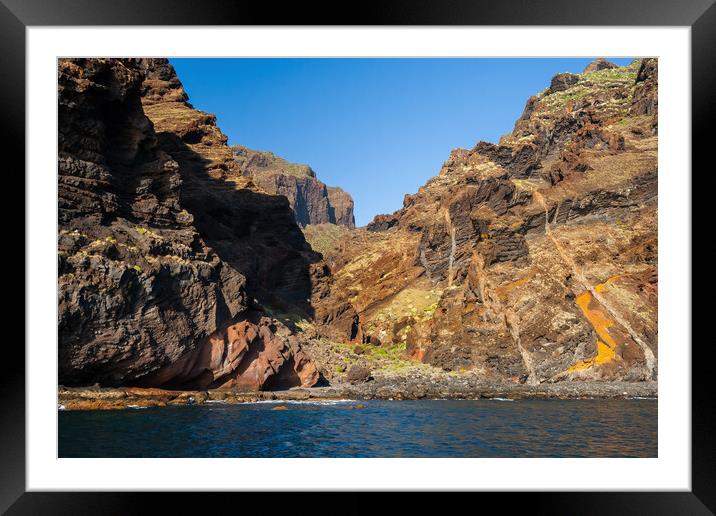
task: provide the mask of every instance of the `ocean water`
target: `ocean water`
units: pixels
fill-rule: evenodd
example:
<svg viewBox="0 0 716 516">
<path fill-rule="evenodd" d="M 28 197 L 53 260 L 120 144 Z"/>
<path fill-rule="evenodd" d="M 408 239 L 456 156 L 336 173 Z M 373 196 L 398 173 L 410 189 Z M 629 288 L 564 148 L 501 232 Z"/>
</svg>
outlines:
<svg viewBox="0 0 716 516">
<path fill-rule="evenodd" d="M 59 411 L 59 457 L 657 457 L 657 401 L 646 399 L 626 400 L 481 400 L 469 401 L 439 400 L 395 401 L 269 402 L 233 405 L 214 403 L 202 405 L 104 411 Z M 278 404 L 286 406 L 288 410 L 271 410 Z M 360 402 L 366 408 L 350 408 Z"/>
</svg>

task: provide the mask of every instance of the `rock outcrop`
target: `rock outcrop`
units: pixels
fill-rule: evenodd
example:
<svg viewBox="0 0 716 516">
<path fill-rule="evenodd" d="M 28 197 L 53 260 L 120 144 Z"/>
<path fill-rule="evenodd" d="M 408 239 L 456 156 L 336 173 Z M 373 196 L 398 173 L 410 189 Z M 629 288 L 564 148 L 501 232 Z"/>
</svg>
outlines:
<svg viewBox="0 0 716 516">
<path fill-rule="evenodd" d="M 336 187 L 328 187 L 317 178 L 315 172 L 307 165 L 292 163 L 270 152 L 253 150 L 241 145 L 236 145 L 232 147 L 238 168 L 245 177 L 249 178 L 264 191 L 270 194 L 285 196 L 294 212 L 296 220 L 300 226 L 304 227 L 310 224 L 337 224 L 351 228 L 355 227 L 353 212 L 353 201 L 349 194 Z"/>
<path fill-rule="evenodd" d="M 329 203 L 329 212 L 330 218 L 335 224 L 346 227 L 350 229 L 355 228 L 354 207 L 354 203 L 352 198 L 349 194 L 339 187 L 327 187 Z"/>
<path fill-rule="evenodd" d="M 585 74 L 601 70 L 618 68 L 617 65 L 602 58 L 599 58 L 592 62 L 583 70 L 583 74 Z"/>
<path fill-rule="evenodd" d="M 61 59 L 58 65 L 59 103 L 59 234 L 58 238 L 59 336 L 59 379 L 62 384 L 124 385 L 128 384 L 266 388 L 316 384 L 318 376 L 309 358 L 282 324 L 268 316 L 261 306 L 289 306 L 310 314 L 313 284 L 320 284 L 326 272 L 318 254 L 309 249 L 285 198 L 264 194 L 239 174 L 225 137 L 216 126 L 214 116 L 193 109 L 171 65 L 164 59 Z"/>
<path fill-rule="evenodd" d="M 644 381 L 656 378 L 657 334 L 657 60 L 643 59 L 621 68 L 598 59 L 581 74 L 558 74 L 545 91 L 530 98 L 513 131 L 495 144 L 480 142 L 472 150 L 455 149 L 438 173 L 413 195 L 406 195 L 402 209 L 393 214 L 379 216 L 365 229 L 348 233 L 327 256 L 333 275 L 332 293 L 321 300 L 321 310 L 335 311 L 326 332 L 359 343 L 377 341 L 414 359 L 452 371 L 469 370 L 491 380 L 534 384 L 569 380 Z"/>
<path fill-rule="evenodd" d="M 319 381 L 318 371 L 308 355 L 304 352 L 298 339 L 290 336 L 288 329 L 276 321 L 255 312 L 248 312 L 242 320 L 221 329 L 201 341 L 193 352 L 185 354 L 169 365 L 141 380 L 144 385 L 159 385 L 180 389 L 230 388 L 241 391 L 282 390 L 299 386 L 312 386 Z"/>
</svg>

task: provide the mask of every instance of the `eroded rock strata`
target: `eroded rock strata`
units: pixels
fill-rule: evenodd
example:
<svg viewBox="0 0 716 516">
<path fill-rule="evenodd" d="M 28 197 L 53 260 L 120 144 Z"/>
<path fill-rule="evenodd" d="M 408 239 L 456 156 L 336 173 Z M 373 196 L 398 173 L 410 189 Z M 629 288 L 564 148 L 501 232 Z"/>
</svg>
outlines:
<svg viewBox="0 0 716 516">
<path fill-rule="evenodd" d="M 319 255 L 307 245 L 285 198 L 262 193 L 239 173 L 225 137 L 216 126 L 214 116 L 193 109 L 171 65 L 164 59 L 65 59 L 59 61 L 59 241 L 59 381 L 64 384 L 126 385 L 241 386 L 252 389 L 314 384 L 318 378 L 315 368 L 285 326 L 262 311 L 261 306 L 293 306 L 309 315 L 313 281 L 324 274 Z"/>
<path fill-rule="evenodd" d="M 529 99 L 512 132 L 495 144 L 480 142 L 472 149 L 455 149 L 438 173 L 414 194 L 405 196 L 403 208 L 394 214 L 377 216 L 366 228 L 345 235 L 326 252 L 333 274 L 332 293 L 321 302 L 338 307 L 347 302 L 353 309 L 335 318 L 324 332 L 334 338 L 338 334 L 369 350 L 377 341 L 381 347 L 452 372 L 477 372 L 481 378 L 528 384 L 573 380 L 646 381 L 657 377 L 657 60 L 644 58 L 624 67 L 597 60 L 581 74 L 557 74 L 547 89 Z"/>
<path fill-rule="evenodd" d="M 328 187 L 316 177 L 316 173 L 308 165 L 292 163 L 270 152 L 253 150 L 241 145 L 236 145 L 232 147 L 238 167 L 243 175 L 249 178 L 264 191 L 270 194 L 285 196 L 294 212 L 296 220 L 302 227 L 312 224 L 336 224 L 351 228 L 355 227 L 353 212 L 353 201 L 350 195 L 338 187 Z"/>
<path fill-rule="evenodd" d="M 271 154 L 229 147 L 213 116 L 194 109 L 168 60 L 162 59 L 70 59 L 59 63 L 59 382 L 66 385 L 141 386 L 145 391 L 110 391 L 124 400 L 109 404 L 124 407 L 160 387 L 151 404 L 187 403 L 207 398 L 216 389 L 233 392 L 310 387 L 325 379 L 335 391 L 312 391 L 311 397 L 471 397 L 511 392 L 516 396 L 655 395 L 657 375 L 657 197 L 658 67 L 656 59 L 640 59 L 623 68 L 599 59 L 579 74 L 560 74 L 528 101 L 512 132 L 496 143 L 480 142 L 472 149 L 454 149 L 439 172 L 414 194 L 405 196 L 402 210 L 377 217 L 365 228 L 354 229 L 351 196 L 322 184 L 309 167 L 291 164 Z M 96 404 L 91 391 L 66 396 L 75 409 Z"/>
</svg>

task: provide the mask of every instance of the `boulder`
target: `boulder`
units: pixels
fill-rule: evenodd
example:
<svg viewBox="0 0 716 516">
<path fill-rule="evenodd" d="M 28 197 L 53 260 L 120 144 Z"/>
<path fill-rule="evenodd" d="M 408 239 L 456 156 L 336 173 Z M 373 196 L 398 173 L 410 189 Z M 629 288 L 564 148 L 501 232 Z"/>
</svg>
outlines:
<svg viewBox="0 0 716 516">
<path fill-rule="evenodd" d="M 359 365 L 353 365 L 348 371 L 346 375 L 346 379 L 351 383 L 359 383 L 366 382 L 372 380 L 371 371 L 367 367 Z"/>
</svg>

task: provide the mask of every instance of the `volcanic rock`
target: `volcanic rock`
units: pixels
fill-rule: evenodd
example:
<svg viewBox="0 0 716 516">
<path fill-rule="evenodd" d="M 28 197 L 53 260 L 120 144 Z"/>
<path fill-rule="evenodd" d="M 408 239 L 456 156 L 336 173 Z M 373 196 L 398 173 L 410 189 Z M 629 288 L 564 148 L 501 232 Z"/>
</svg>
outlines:
<svg viewBox="0 0 716 516">
<path fill-rule="evenodd" d="M 337 224 L 351 228 L 355 227 L 352 198 L 340 188 L 328 187 L 317 178 L 315 172 L 307 165 L 292 163 L 270 152 L 253 150 L 241 145 L 234 145 L 232 149 L 239 169 L 244 176 L 249 178 L 264 191 L 273 195 L 281 195 L 285 196 L 294 212 L 296 221 L 302 226 L 328 223 Z"/>
<path fill-rule="evenodd" d="M 310 168 L 242 147 L 230 148 L 213 115 L 194 110 L 171 64 L 166 59 L 64 59 L 59 61 L 59 205 L 58 209 L 59 377 L 64 385 L 134 385 L 186 390 L 197 404 L 207 398 L 204 389 L 222 389 L 235 400 L 239 391 L 282 390 L 315 385 L 322 379 L 353 382 L 351 389 L 368 397 L 461 396 L 489 383 L 540 391 L 557 382 L 652 383 L 658 376 L 657 296 L 658 60 L 640 59 L 623 68 L 598 60 L 580 74 L 558 74 L 544 91 L 529 98 L 512 131 L 497 142 L 452 151 L 437 175 L 404 200 L 401 210 L 377 217 L 365 228 L 354 229 L 351 197 L 318 181 Z M 125 405 L 141 396 L 127 390 L 121 399 L 81 400 L 74 408 Z M 162 394 L 147 402 L 155 405 L 185 403 L 189 400 Z M 415 362 L 392 375 L 385 367 L 398 357 Z"/>
<path fill-rule="evenodd" d="M 611 69 L 618 68 L 617 65 L 602 58 L 598 58 L 586 67 L 583 72 L 585 74 L 605 69 Z"/>
<path fill-rule="evenodd" d="M 371 373 L 369 369 L 365 367 L 361 366 L 354 366 L 347 372 L 346 379 L 351 383 L 365 382 L 371 380 Z"/>
<path fill-rule="evenodd" d="M 338 187 L 327 187 L 330 208 L 329 211 L 332 210 L 332 218 L 335 224 L 351 228 L 355 228 L 355 220 L 353 212 L 354 208 L 354 203 L 352 197 L 345 191 Z"/>
<path fill-rule="evenodd" d="M 368 226 L 345 235 L 326 255 L 332 274 L 332 287 L 317 306 L 348 306 L 325 323 L 351 341 L 361 343 L 370 334 L 394 346 L 404 346 L 406 357 L 456 372 L 469 371 L 486 381 L 534 384 L 572 380 L 589 381 L 642 381 L 656 379 L 657 332 L 656 271 L 657 142 L 656 131 L 657 60 L 643 59 L 621 68 L 599 60 L 581 74 L 558 74 L 545 91 L 530 98 L 514 129 L 496 144 L 481 142 L 471 150 L 455 149 L 438 173 L 414 194 L 406 196 L 403 208 L 392 214 L 378 216 Z"/>
<path fill-rule="evenodd" d="M 292 211 L 285 197 L 280 195 L 267 194 L 246 177 L 236 162 L 226 137 L 216 125 L 215 116 L 194 109 L 185 101 L 176 101 L 174 96 L 163 102 L 155 102 L 167 88 L 159 78 L 167 76 L 166 66 L 172 66 L 162 59 L 140 60 L 140 65 L 145 71 L 143 104 L 146 113 L 158 134 L 160 146 L 178 162 L 182 180 L 182 203 L 193 216 L 195 225 L 209 244 L 222 258 L 245 276 L 249 299 L 264 305 L 281 307 L 296 306 L 308 315 L 313 312 L 309 302 L 313 291 L 313 283 L 320 283 L 325 272 L 319 255 L 312 251 L 294 220 Z"/>
<path fill-rule="evenodd" d="M 658 107 L 658 64 L 657 59 L 644 59 L 641 63 L 636 80 L 637 83 L 634 92 L 634 97 L 630 113 L 634 115 L 645 115 L 652 116 L 656 114 Z"/>
<path fill-rule="evenodd" d="M 575 84 L 579 81 L 579 76 L 574 74 L 568 73 L 563 73 L 554 76 L 552 80 L 549 88 L 547 93 L 554 93 L 559 91 L 563 91 L 567 89 Z"/>
<path fill-rule="evenodd" d="M 201 342 L 192 353 L 187 354 L 144 379 L 143 383 L 182 389 L 230 388 L 241 391 L 281 390 L 299 386 L 313 386 L 318 380 L 318 371 L 297 341 L 284 338 L 279 335 L 276 327 L 278 323 L 256 312 L 249 311 L 242 314 L 238 321 L 225 328 L 218 330 Z"/>
<path fill-rule="evenodd" d="M 92 384 L 111 385 L 143 384 L 150 386 L 181 384 L 200 386 L 234 384 L 266 389 L 273 380 L 278 385 L 312 385 L 319 378 L 309 359 L 278 325 L 268 323 L 248 310 L 254 301 L 290 305 L 308 313 L 314 285 L 321 285 L 327 269 L 306 243 L 285 198 L 259 192 L 236 171 L 233 156 L 213 116 L 193 109 L 171 65 L 164 59 L 61 59 L 58 64 L 59 122 L 59 233 L 58 237 L 59 347 L 59 381 L 66 385 Z M 244 352 L 231 348 L 236 343 Z"/>
</svg>

